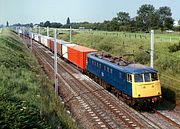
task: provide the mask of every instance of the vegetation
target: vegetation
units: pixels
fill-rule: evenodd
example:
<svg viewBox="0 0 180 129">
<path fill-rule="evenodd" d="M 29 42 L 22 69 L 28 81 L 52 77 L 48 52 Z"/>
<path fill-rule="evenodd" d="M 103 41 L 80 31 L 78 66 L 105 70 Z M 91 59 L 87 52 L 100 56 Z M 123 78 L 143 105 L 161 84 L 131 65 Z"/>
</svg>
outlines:
<svg viewBox="0 0 180 129">
<path fill-rule="evenodd" d="M 180 51 L 180 42 L 179 40 L 179 44 L 174 44 L 168 47 L 169 48 L 169 52 L 175 52 Z"/>
<path fill-rule="evenodd" d="M 75 129 L 77 128 L 76 124 L 72 121 L 71 117 L 66 113 L 66 110 L 59 100 L 57 96 L 55 96 L 54 91 L 52 84 L 47 77 L 43 72 L 34 57 L 30 53 L 23 43 L 21 39 L 13 32 L 8 30 L 4 30 L 0 35 L 0 128 L 2 129 L 23 128 L 21 129 L 30 128 L 47 129 L 60 127 L 61 128 L 68 128 Z"/>
<path fill-rule="evenodd" d="M 49 21 L 44 22 L 46 23 L 41 22 L 39 25 L 41 26 L 39 27 L 49 27 L 58 28 L 62 27 L 62 24 L 61 23 L 53 22 L 52 23 Z"/>
</svg>

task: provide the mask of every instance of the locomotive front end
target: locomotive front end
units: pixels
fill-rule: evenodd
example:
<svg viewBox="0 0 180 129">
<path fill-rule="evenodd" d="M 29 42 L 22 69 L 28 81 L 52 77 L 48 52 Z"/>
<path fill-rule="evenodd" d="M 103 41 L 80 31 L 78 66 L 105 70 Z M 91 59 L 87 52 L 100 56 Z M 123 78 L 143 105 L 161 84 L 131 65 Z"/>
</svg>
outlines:
<svg viewBox="0 0 180 129">
<path fill-rule="evenodd" d="M 161 87 L 158 73 L 154 72 L 155 73 L 150 73 L 136 74 L 132 75 L 133 80 L 132 87 L 133 98 L 142 99 L 148 101 L 146 100 L 153 102 L 153 103 L 159 101 L 159 100 L 161 97 Z"/>
</svg>

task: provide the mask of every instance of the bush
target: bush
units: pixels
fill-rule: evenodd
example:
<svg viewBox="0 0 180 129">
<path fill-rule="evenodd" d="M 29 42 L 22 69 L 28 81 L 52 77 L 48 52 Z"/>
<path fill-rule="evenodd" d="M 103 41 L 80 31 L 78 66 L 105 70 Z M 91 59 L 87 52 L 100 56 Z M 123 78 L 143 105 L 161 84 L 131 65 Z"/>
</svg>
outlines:
<svg viewBox="0 0 180 129">
<path fill-rule="evenodd" d="M 170 53 L 171 52 L 176 52 L 180 50 L 180 40 L 178 44 L 175 44 L 168 47 Z"/>
<path fill-rule="evenodd" d="M 179 70 L 180 66 L 179 60 L 178 60 L 172 56 L 162 55 L 161 55 L 157 61 L 156 59 L 156 64 L 158 64 L 159 68 L 163 70 L 173 71 L 171 72 L 175 73 L 180 73 L 180 68 Z"/>
<path fill-rule="evenodd" d="M 137 62 L 141 64 L 148 64 L 150 59 L 150 55 L 149 54 L 144 52 L 145 51 L 139 51 L 135 53 L 136 57 L 135 55 L 135 62 Z"/>
<path fill-rule="evenodd" d="M 113 48 L 111 44 L 107 44 L 102 43 L 98 44 L 98 48 L 101 50 L 108 52 Z"/>
</svg>

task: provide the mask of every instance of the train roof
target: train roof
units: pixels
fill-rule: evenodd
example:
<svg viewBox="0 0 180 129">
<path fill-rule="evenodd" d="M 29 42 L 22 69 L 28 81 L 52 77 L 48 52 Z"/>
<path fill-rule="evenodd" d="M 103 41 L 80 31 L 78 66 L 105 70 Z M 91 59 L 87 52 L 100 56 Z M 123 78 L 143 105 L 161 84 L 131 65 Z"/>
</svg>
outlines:
<svg viewBox="0 0 180 129">
<path fill-rule="evenodd" d="M 156 70 L 150 67 L 140 64 L 129 64 L 122 66 L 121 66 L 117 64 L 115 64 L 106 60 L 100 58 L 93 55 L 97 52 L 93 52 L 87 55 L 87 57 L 89 57 L 104 64 L 108 65 L 113 68 L 121 71 L 126 73 L 135 74 L 151 73 L 157 72 Z"/>
<path fill-rule="evenodd" d="M 78 51 L 83 52 L 93 52 L 97 51 L 97 50 L 90 48 L 79 45 L 75 45 L 77 46 L 70 46 L 70 48 L 72 48 Z"/>
<path fill-rule="evenodd" d="M 140 64 L 130 64 L 124 67 L 124 69 L 125 71 L 136 74 L 147 73 L 152 72 L 150 73 L 156 72 L 154 73 L 158 72 L 154 69 L 150 67 Z"/>
</svg>

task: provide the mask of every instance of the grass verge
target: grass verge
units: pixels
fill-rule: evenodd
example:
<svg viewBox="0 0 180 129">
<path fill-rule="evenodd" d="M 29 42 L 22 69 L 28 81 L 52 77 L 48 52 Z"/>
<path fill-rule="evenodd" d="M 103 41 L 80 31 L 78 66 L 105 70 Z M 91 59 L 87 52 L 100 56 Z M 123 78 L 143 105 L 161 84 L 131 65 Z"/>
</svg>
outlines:
<svg viewBox="0 0 180 129">
<path fill-rule="evenodd" d="M 0 129 L 17 128 L 31 128 L 46 129 L 55 128 L 59 127 L 65 129 L 75 129 L 79 127 L 73 122 L 71 117 L 66 113 L 66 109 L 61 103 L 58 97 L 54 93 L 53 84 L 44 73 L 34 57 L 28 50 L 23 43 L 23 41 L 13 32 L 9 30 L 3 30 L 0 36 Z"/>
</svg>

